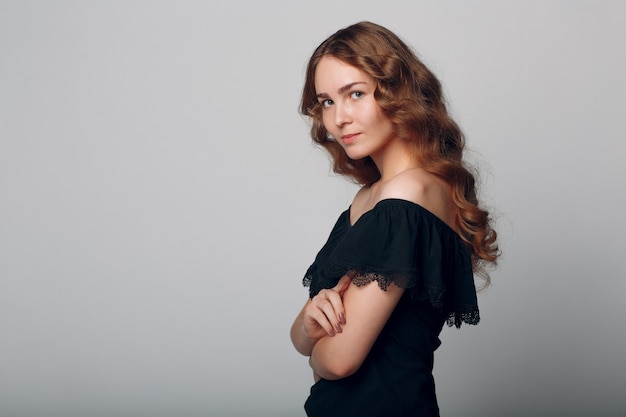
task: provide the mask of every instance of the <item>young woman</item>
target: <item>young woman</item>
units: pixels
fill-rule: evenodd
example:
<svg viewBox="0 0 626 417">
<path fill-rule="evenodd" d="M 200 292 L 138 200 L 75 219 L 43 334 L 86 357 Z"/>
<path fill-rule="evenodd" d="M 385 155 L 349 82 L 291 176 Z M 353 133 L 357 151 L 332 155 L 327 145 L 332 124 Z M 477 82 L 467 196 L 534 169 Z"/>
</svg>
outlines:
<svg viewBox="0 0 626 417">
<path fill-rule="evenodd" d="M 362 22 L 338 31 L 316 49 L 309 62 L 302 97 L 301 112 L 312 119 L 312 139 L 331 153 L 335 170 L 362 185 L 349 208 L 341 214 L 325 244 L 306 273 L 303 283 L 310 287 L 310 296 L 291 328 L 292 343 L 300 353 L 309 357 L 315 381 L 304 407 L 310 417 L 352 417 L 439 416 L 432 373 L 433 353 L 440 343 L 438 336 L 445 322 L 460 327 L 461 323 L 476 324 L 479 320 L 474 277 L 476 271 L 489 283 L 483 267 L 497 260 L 496 232 L 492 229 L 488 212 L 478 206 L 474 177 L 462 159 L 464 141 L 460 129 L 447 113 L 438 80 L 400 39 L 387 29 L 372 23 Z"/>
</svg>

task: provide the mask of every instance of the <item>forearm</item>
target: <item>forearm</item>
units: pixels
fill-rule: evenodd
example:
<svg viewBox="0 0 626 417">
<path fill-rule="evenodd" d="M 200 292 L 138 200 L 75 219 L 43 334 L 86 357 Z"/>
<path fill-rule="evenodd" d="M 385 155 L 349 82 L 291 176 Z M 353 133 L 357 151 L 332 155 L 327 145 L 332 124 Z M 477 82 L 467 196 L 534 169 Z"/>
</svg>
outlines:
<svg viewBox="0 0 626 417">
<path fill-rule="evenodd" d="M 296 318 L 291 328 L 290 334 L 292 342 L 296 350 L 300 353 L 305 356 L 310 356 L 314 345 L 320 338 L 312 338 L 307 335 L 304 329 L 303 317 L 304 313 L 304 308 L 306 308 L 306 303 L 305 306 Z M 311 301 L 307 301 L 307 305 L 308 303 Z"/>
<path fill-rule="evenodd" d="M 313 371 L 315 377 L 330 380 L 337 380 L 349 376 L 358 370 L 360 363 L 357 364 L 350 361 L 345 361 L 341 359 L 341 355 L 335 356 L 327 343 L 326 344 L 323 337 L 318 343 L 313 345 L 308 363 Z"/>
<path fill-rule="evenodd" d="M 363 362 L 350 346 L 352 345 L 349 339 L 342 335 L 337 335 L 333 337 L 323 337 L 314 344 L 311 350 L 311 354 L 309 360 L 309 365 L 315 375 L 328 380 L 332 380 L 344 378 L 351 375 L 357 371 Z"/>
</svg>

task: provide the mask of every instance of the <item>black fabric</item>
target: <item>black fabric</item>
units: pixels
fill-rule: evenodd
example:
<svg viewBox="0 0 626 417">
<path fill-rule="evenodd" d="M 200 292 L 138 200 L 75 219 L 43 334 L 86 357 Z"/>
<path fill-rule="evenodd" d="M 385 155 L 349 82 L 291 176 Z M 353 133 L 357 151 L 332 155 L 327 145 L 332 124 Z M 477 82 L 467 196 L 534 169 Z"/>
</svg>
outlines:
<svg viewBox="0 0 626 417">
<path fill-rule="evenodd" d="M 412 202 L 398 199 L 387 199 L 380 202 L 370 211 L 364 213 L 354 225 L 350 225 L 350 208 L 341 214 L 328 239 L 305 274 L 303 284 L 310 287 L 310 296 L 314 297 L 321 289 L 334 287 L 340 278 L 347 273 L 354 284 L 362 286 L 375 280 L 383 291 L 393 282 L 406 290 L 360 369 L 349 377 L 334 381 L 320 380 L 312 388 L 304 408 L 310 417 L 355 416 L 439 416 L 432 373 L 433 353 L 440 343 L 438 336 L 445 322 L 458 327 L 463 323 L 478 324 L 479 314 L 469 251 L 456 232 L 428 210 Z"/>
</svg>

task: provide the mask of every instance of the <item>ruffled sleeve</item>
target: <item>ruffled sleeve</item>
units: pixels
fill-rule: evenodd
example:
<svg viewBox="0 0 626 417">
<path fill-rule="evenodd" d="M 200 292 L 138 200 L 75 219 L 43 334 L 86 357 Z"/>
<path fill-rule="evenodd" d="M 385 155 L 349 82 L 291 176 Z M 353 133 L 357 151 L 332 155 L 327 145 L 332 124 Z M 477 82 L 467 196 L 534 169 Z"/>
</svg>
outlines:
<svg viewBox="0 0 626 417">
<path fill-rule="evenodd" d="M 370 211 L 363 214 L 354 225 L 350 225 L 349 211 L 342 213 L 326 243 L 305 275 L 304 284 L 310 287 L 311 298 L 323 288 L 332 288 L 344 274 L 350 276 L 354 284 L 361 286 L 375 280 L 383 291 L 392 283 L 406 290 L 410 297 L 417 301 L 427 301 L 445 316 L 448 324 L 460 327 L 461 323 L 478 324 L 479 314 L 470 255 L 465 245 L 454 231 L 436 216 L 417 204 L 405 200 L 389 199 L 380 202 Z"/>
</svg>

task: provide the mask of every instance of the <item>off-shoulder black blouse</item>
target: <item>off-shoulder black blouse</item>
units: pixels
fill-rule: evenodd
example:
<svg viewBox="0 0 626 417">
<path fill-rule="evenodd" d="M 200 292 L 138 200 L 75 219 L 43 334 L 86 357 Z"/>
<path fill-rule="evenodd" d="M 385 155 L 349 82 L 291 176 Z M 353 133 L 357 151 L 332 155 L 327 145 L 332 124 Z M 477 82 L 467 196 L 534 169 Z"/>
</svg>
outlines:
<svg viewBox="0 0 626 417">
<path fill-rule="evenodd" d="M 387 199 L 381 201 L 371 210 L 363 214 L 354 225 L 350 225 L 350 208 L 341 214 L 328 239 L 305 274 L 303 284 L 310 287 L 311 298 L 324 288 L 332 288 L 344 274 L 348 274 L 356 285 L 363 285 L 375 279 L 383 290 L 392 282 L 408 291 L 412 299 L 428 302 L 446 316 L 448 324 L 460 327 L 461 323 L 476 324 L 480 321 L 470 255 L 458 234 L 439 218 L 421 206 L 410 201 L 398 199 Z"/>
<path fill-rule="evenodd" d="M 402 199 L 387 199 L 381 201 L 371 210 L 363 214 L 352 226 L 350 222 L 350 208 L 343 212 L 333 228 L 328 239 L 305 274 L 303 282 L 310 290 L 310 296 L 314 297 L 321 289 L 333 287 L 343 275 L 348 274 L 354 284 L 362 286 L 375 280 L 383 291 L 392 283 L 406 289 L 404 293 L 360 369 L 349 377 L 333 381 L 321 379 L 311 389 L 311 393 L 305 404 L 305 409 L 309 417 L 384 416 L 439 416 L 432 375 L 433 353 L 440 344 L 438 336 L 445 322 L 460 327 L 462 323 L 477 324 L 480 319 L 469 251 L 456 232 L 435 215 L 419 205 Z"/>
</svg>

